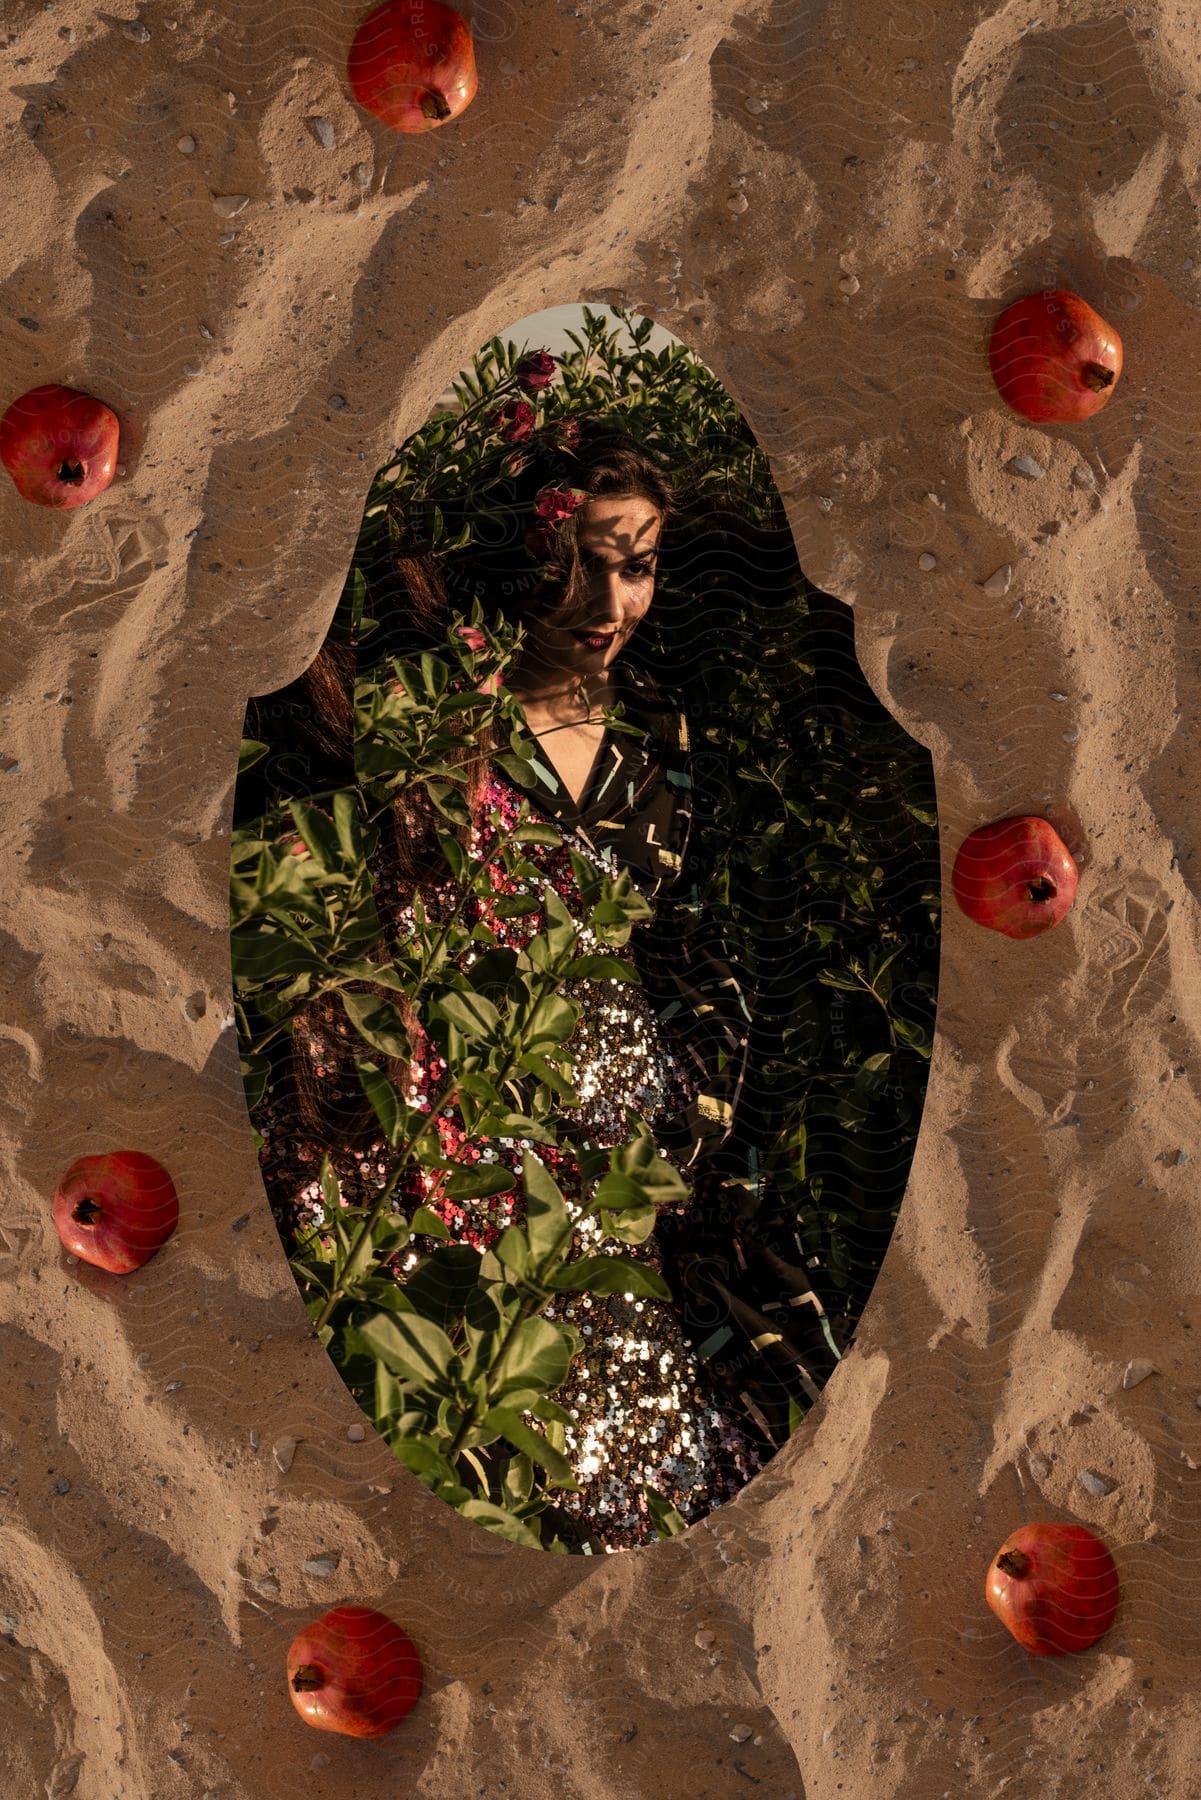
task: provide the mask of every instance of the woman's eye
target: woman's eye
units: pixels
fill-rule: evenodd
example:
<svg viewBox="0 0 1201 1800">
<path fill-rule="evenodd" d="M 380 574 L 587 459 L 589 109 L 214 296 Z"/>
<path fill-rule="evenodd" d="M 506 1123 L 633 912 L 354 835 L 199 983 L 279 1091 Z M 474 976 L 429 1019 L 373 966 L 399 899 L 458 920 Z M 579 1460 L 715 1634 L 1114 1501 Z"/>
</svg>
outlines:
<svg viewBox="0 0 1201 1800">
<path fill-rule="evenodd" d="M 633 579 L 641 578 L 653 572 L 653 566 L 648 562 L 641 562 L 627 565 L 626 574 Z"/>
</svg>

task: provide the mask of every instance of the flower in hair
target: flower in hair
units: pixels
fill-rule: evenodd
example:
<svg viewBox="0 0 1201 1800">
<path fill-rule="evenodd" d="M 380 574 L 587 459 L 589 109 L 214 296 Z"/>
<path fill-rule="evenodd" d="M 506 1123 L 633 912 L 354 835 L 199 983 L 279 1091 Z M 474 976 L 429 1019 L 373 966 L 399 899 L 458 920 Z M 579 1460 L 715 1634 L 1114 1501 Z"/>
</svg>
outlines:
<svg viewBox="0 0 1201 1800">
<path fill-rule="evenodd" d="M 534 560 L 545 562 L 553 553 L 555 547 L 556 527 L 559 522 L 570 517 L 587 497 L 583 489 L 563 488 L 551 485 L 542 489 L 536 497 L 534 505 L 536 520 L 526 531 L 525 542 L 527 550 Z"/>
<path fill-rule="evenodd" d="M 535 500 L 535 512 L 539 518 L 552 524 L 571 516 L 587 497 L 583 489 L 550 486 L 541 490 Z"/>
</svg>

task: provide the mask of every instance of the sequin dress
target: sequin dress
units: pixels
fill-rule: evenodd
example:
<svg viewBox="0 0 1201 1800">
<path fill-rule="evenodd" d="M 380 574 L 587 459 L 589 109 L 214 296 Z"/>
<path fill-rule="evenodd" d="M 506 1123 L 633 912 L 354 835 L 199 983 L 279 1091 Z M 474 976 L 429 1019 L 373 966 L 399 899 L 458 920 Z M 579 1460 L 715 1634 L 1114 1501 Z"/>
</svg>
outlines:
<svg viewBox="0 0 1201 1800">
<path fill-rule="evenodd" d="M 556 1296 L 544 1315 L 576 1327 L 583 1345 L 554 1399 L 569 1412 L 564 1451 L 580 1491 L 554 1490 L 544 1521 L 544 1541 L 552 1527 L 573 1551 L 611 1552 L 650 1543 L 658 1536 L 642 1487 L 648 1482 L 691 1523 L 732 1497 L 770 1458 L 775 1446 L 729 1410 L 682 1332 L 676 1305 L 659 1299 L 580 1294 Z M 458 1114 L 449 1108 L 436 1122 L 445 1154 L 467 1164 L 492 1161 L 519 1174 L 527 1148 L 545 1161 L 578 1224 L 579 1253 L 621 1255 L 663 1270 L 656 1231 L 638 1246 L 601 1238 L 599 1221 L 580 1217 L 577 1145 L 608 1146 L 630 1140 L 627 1108 L 657 1128 L 695 1108 L 702 1076 L 669 1046 L 648 992 L 632 983 L 591 978 L 567 984 L 562 991 L 582 1008 L 570 1047 L 580 1108 L 561 1111 L 558 1146 L 504 1137 L 481 1143 L 466 1143 Z M 646 767 L 647 746 L 609 740 L 590 785 L 591 808 L 550 801 L 550 772 L 525 792 L 494 767 L 477 813 L 469 855 L 485 858 L 497 829 L 512 826 L 524 797 L 532 818 L 552 818 L 564 842 L 522 848 L 577 919 L 584 912 L 568 849 L 612 872 L 617 865 L 602 842 L 628 826 L 653 784 L 628 780 L 625 809 L 602 789 Z M 280 1090 L 267 1093 L 251 1117 L 265 1140 L 259 1161 L 283 1241 L 325 1220 L 317 1172 L 321 1147 L 295 1141 Z M 436 1175 L 413 1168 L 401 1180 L 392 1203 L 403 1213 L 424 1202 L 441 1216 L 453 1241 L 490 1249 L 507 1224 L 521 1221 L 525 1201 L 520 1183 L 510 1193 L 456 1203 L 434 1189 Z M 344 1204 L 367 1205 L 391 1174 L 390 1152 L 382 1138 L 357 1154 L 329 1147 Z M 491 893 L 469 900 L 466 923 L 485 922 L 499 944 L 520 948 L 545 924 L 542 909 L 505 919 L 491 911 L 491 900 L 526 889 L 490 863 Z M 426 1111 L 445 1080 L 445 1063 L 423 1035 L 415 1045 L 409 1103 Z M 679 854 L 662 819 L 680 817 L 678 806 L 647 828 L 645 811 L 640 826 L 661 856 L 658 881 L 641 870 L 644 895 L 679 870 Z M 377 876 L 376 899 L 382 916 L 398 932 L 412 925 L 412 909 Z M 394 1265 L 401 1279 L 433 1242 L 416 1240 Z M 688 1153 L 661 1146 L 659 1152 L 685 1171 Z M 307 1048 L 317 1061 L 332 1048 L 311 1035 Z M 638 964 L 639 922 L 623 955 Z M 607 949 L 584 931 L 579 953 Z M 691 1201 L 659 1211 L 686 1220 Z"/>
</svg>

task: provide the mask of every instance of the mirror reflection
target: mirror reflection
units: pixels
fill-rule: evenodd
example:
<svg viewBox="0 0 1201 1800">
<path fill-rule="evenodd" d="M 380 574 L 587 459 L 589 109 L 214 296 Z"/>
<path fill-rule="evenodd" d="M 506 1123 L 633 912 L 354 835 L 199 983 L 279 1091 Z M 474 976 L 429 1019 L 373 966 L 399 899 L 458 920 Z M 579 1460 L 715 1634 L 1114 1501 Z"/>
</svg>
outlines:
<svg viewBox="0 0 1201 1800">
<path fill-rule="evenodd" d="M 549 350 L 526 321 L 484 348 L 372 484 L 343 597 L 323 649 L 296 684 L 249 703 L 237 793 L 231 886 L 233 967 L 244 1080 L 265 1186 L 304 1304 L 345 1383 L 400 1461 L 450 1506 L 517 1543 L 562 1554 L 629 1550 L 682 1531 L 746 1487 L 797 1427 L 848 1345 L 893 1228 L 920 1115 L 935 1007 L 938 858 L 929 757 L 880 708 L 855 665 L 846 610 L 805 583 L 766 460 L 729 395 L 687 348 L 639 316 L 581 308 Z"/>
</svg>

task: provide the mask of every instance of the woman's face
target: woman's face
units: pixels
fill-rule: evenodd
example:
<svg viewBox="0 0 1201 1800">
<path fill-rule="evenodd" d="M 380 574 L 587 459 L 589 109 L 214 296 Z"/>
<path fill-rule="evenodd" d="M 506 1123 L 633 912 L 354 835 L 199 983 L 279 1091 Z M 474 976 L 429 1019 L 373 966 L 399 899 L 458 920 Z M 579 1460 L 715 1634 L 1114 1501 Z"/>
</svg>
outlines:
<svg viewBox="0 0 1201 1800">
<path fill-rule="evenodd" d="M 663 517 L 648 499 L 635 496 L 612 496 L 585 502 L 579 512 L 578 539 L 582 575 L 577 592 L 525 619 L 527 640 L 534 659 L 549 670 L 588 674 L 601 673 L 618 657 L 651 604 L 655 582 L 656 555 Z"/>
</svg>

